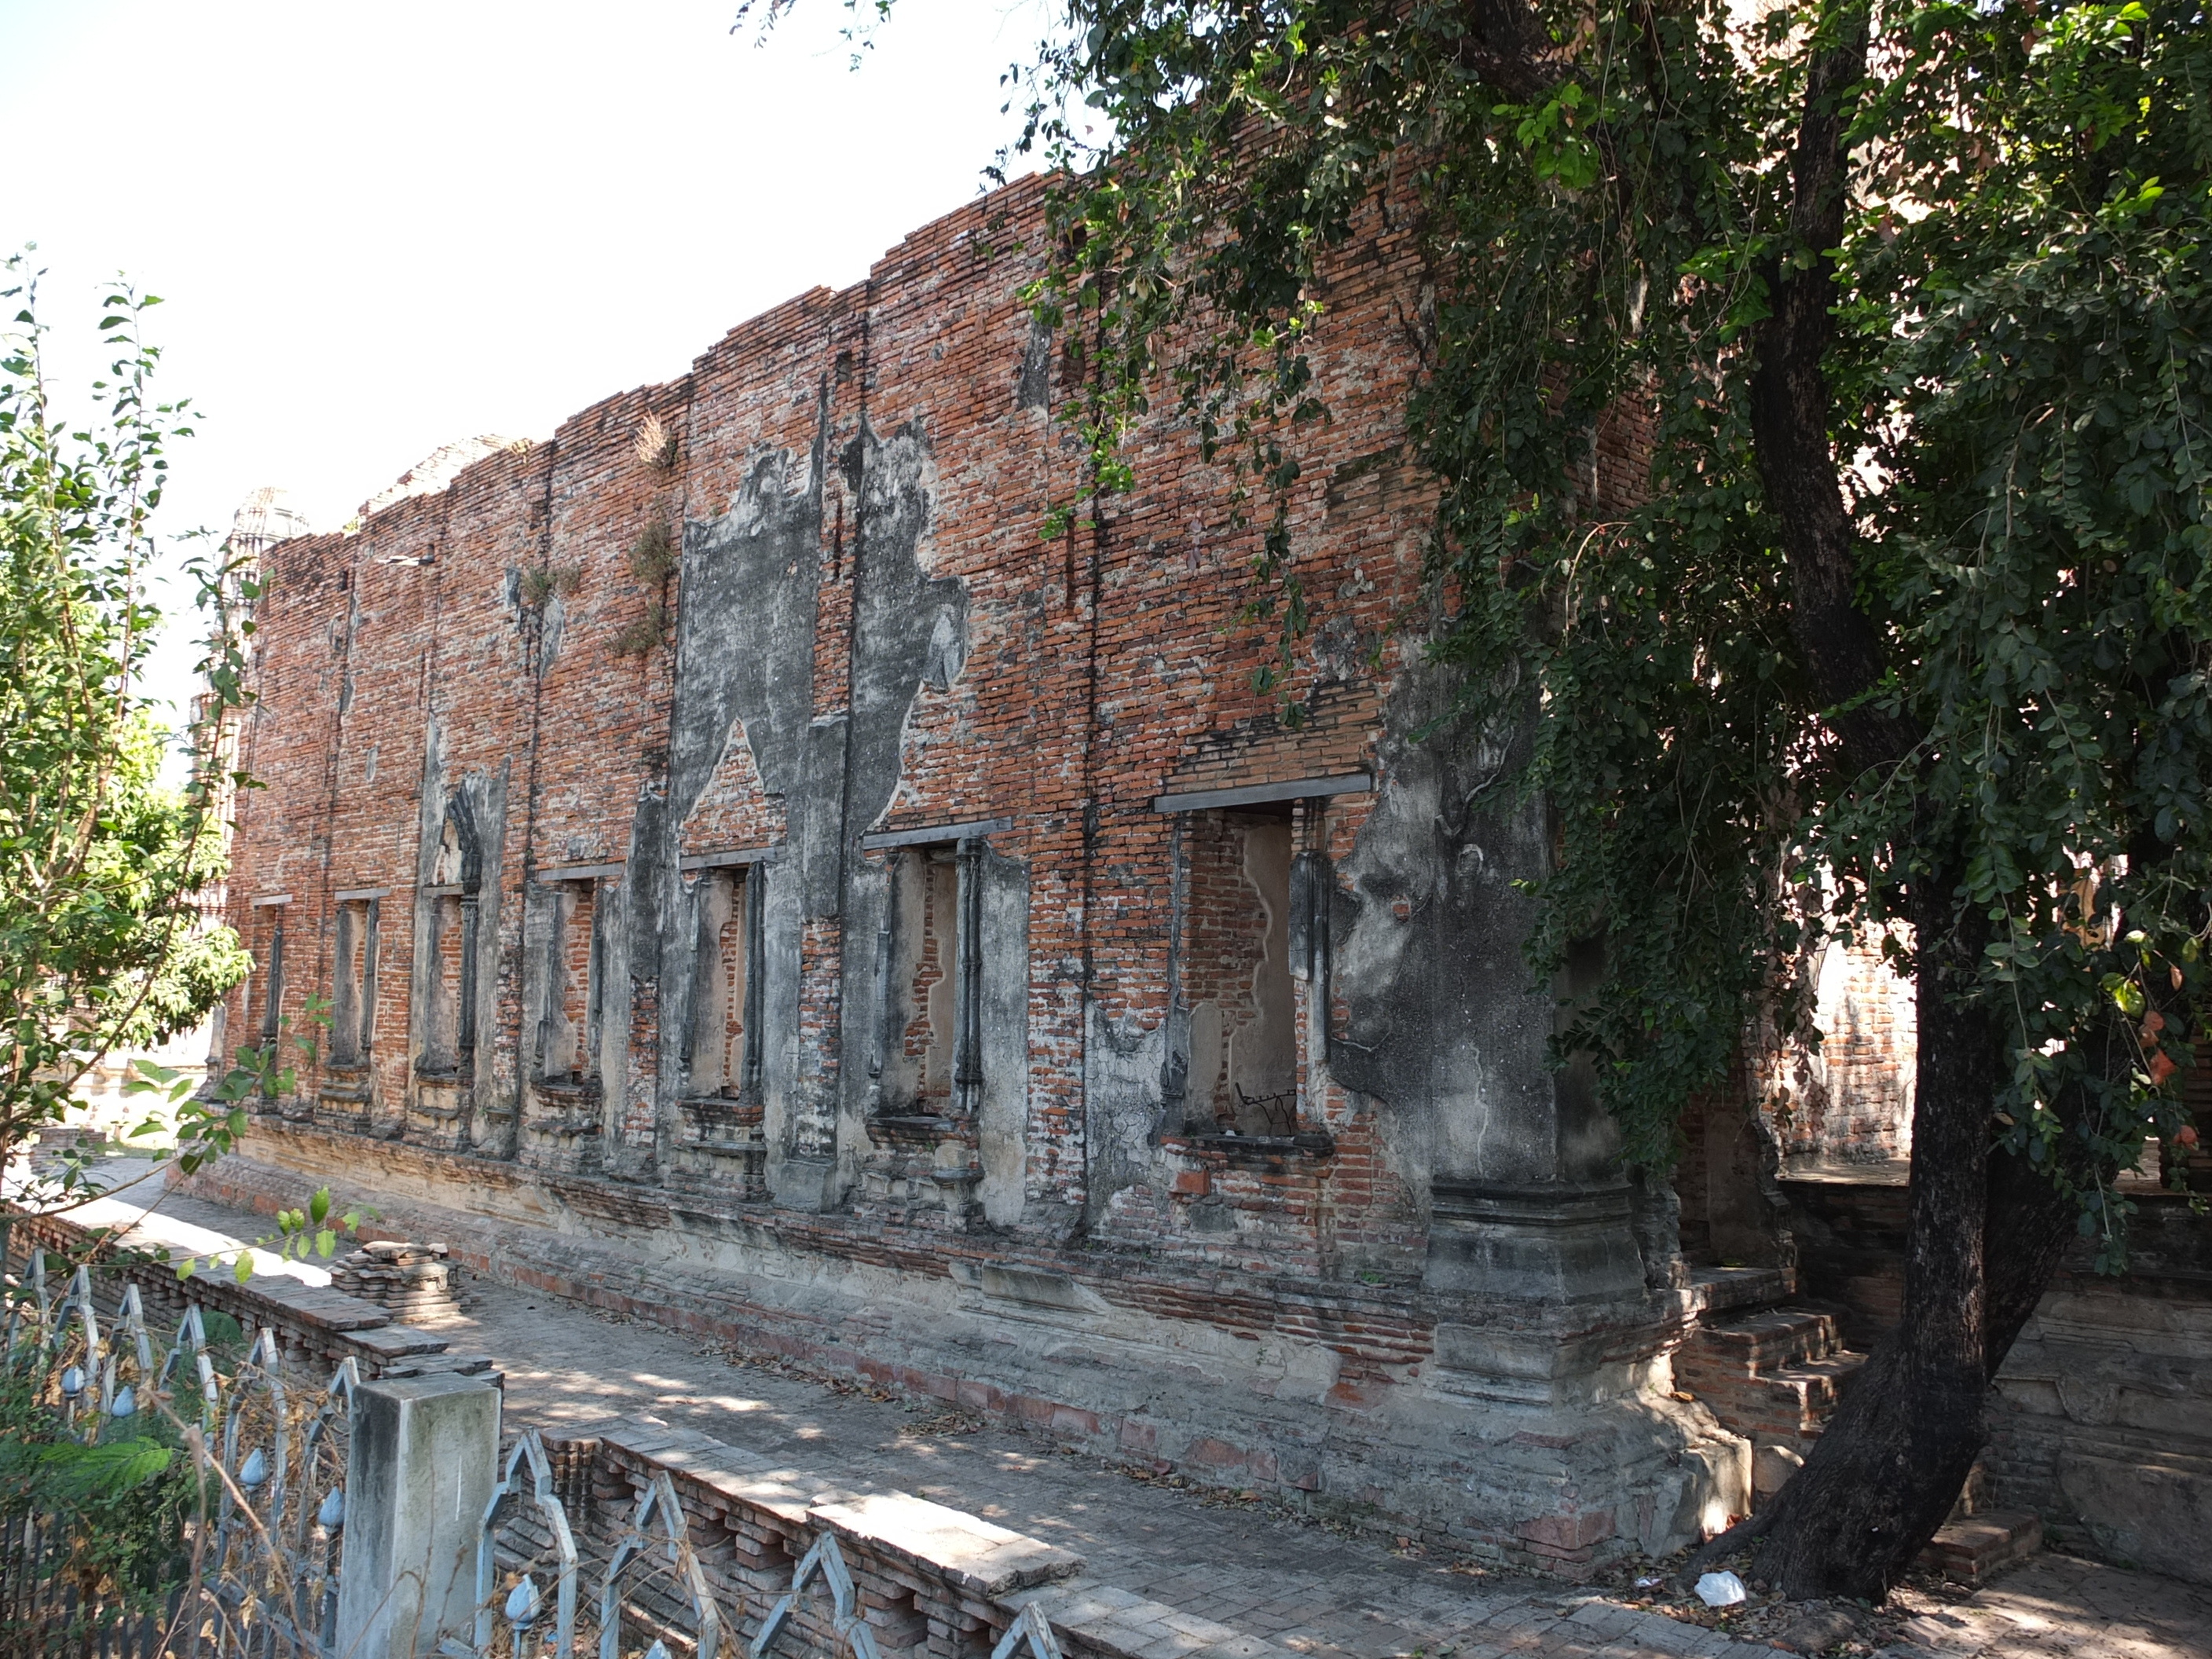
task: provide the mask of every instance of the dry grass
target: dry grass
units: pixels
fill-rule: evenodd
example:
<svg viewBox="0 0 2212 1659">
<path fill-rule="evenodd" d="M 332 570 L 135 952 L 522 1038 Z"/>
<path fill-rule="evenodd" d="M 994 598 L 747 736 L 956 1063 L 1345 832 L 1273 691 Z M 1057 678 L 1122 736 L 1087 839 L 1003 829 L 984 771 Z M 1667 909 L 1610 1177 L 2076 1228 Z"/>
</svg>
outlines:
<svg viewBox="0 0 2212 1659">
<path fill-rule="evenodd" d="M 564 598 L 572 596 L 580 586 L 580 572 L 574 567 L 538 566 L 523 570 L 520 580 L 520 592 L 523 604 L 532 610 L 540 607 L 556 593 Z"/>
<path fill-rule="evenodd" d="M 668 608 L 662 601 L 655 600 L 649 604 L 645 613 L 618 629 L 610 643 L 610 651 L 618 658 L 643 657 L 665 642 L 669 618 Z"/>
<path fill-rule="evenodd" d="M 656 415 L 649 414 L 640 422 L 633 441 L 635 451 L 641 463 L 653 470 L 665 473 L 672 471 L 678 459 L 678 435 Z"/>
<path fill-rule="evenodd" d="M 630 550 L 629 561 L 631 571 L 640 580 L 657 586 L 675 571 L 680 562 L 680 553 L 674 535 L 665 522 L 656 522 L 641 533 Z"/>
</svg>

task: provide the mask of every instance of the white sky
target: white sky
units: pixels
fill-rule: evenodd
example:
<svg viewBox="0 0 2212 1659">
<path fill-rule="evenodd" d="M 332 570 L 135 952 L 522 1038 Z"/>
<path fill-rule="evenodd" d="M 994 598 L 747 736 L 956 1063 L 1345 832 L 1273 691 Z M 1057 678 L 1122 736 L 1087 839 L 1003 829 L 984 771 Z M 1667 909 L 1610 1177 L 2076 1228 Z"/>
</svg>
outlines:
<svg viewBox="0 0 2212 1659">
<path fill-rule="evenodd" d="M 1050 23 L 1041 0 L 902 0 L 858 71 L 850 69 L 841 0 L 805 0 L 763 46 L 730 30 L 738 0 L 452 0 L 358 6 L 233 0 L 0 0 L 0 114 L 10 152 L 0 194 L 0 250 L 35 241 L 62 390 L 90 376 L 97 283 L 119 270 L 162 299 L 149 330 L 166 348 L 161 390 L 200 407 L 199 435 L 174 451 L 167 528 L 222 527 L 249 489 L 275 483 L 323 530 L 442 443 L 483 432 L 541 438 L 565 415 L 616 391 L 676 375 L 732 325 L 815 284 L 849 284 L 908 230 L 969 199 L 1015 125 L 998 79 Z M 165 690 L 182 690 L 179 652 L 160 671 Z"/>
</svg>

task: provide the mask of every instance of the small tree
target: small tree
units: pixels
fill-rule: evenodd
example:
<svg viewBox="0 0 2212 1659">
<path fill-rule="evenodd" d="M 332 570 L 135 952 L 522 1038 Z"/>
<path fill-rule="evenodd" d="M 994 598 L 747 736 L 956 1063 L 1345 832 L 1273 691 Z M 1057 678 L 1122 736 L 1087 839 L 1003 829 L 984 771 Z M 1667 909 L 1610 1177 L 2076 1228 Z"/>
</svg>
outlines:
<svg viewBox="0 0 2212 1659">
<path fill-rule="evenodd" d="M 114 356 L 108 374 L 91 385 L 99 417 L 77 425 L 64 422 L 49 400 L 34 275 L 19 254 L 7 264 L 14 328 L 0 337 L 0 988 L 7 1024 L 0 1065 L 0 1160 L 12 1158 L 35 1130 L 59 1120 L 77 1083 L 108 1057 L 193 1028 L 250 966 L 233 933 L 202 917 L 198 896 L 224 872 L 223 812 L 243 777 L 226 770 L 225 724 L 248 700 L 243 673 L 253 580 L 221 556 L 188 562 L 208 631 L 199 673 L 206 687 L 184 735 L 189 764 L 180 787 L 161 777 L 167 738 L 149 702 L 143 673 L 161 617 L 149 597 L 150 518 L 161 501 L 171 441 L 189 434 L 186 404 L 154 402 L 149 385 L 161 353 L 140 335 L 141 319 L 157 301 L 118 283 L 105 296 L 100 328 Z M 243 1126 L 230 1087 L 195 1103 L 173 1073 L 157 1080 L 185 1115 L 179 1141 L 188 1159 L 225 1146 Z"/>
</svg>

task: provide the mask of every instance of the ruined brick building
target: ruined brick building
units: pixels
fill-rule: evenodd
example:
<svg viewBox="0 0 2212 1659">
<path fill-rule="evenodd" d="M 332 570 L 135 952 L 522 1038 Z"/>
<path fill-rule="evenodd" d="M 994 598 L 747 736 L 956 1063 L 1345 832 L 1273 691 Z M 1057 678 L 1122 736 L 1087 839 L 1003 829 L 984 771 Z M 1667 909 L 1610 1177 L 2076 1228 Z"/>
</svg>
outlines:
<svg viewBox="0 0 2212 1659">
<path fill-rule="evenodd" d="M 1347 1504 L 1492 1557 L 1556 1565 L 1687 1541 L 1751 1502 L 1752 1439 L 1801 1443 L 1844 1370 L 1832 1316 L 1775 1311 L 1793 1288 L 1771 1134 L 1744 1111 L 1701 1134 L 1682 1198 L 1632 1191 L 1583 1080 L 1545 1063 L 1555 1012 L 1521 960 L 1528 911 L 1512 885 L 1544 856 L 1542 812 L 1493 787 L 1501 757 L 1476 734 L 1429 727 L 1451 693 L 1422 655 L 1434 617 L 1421 573 L 1433 497 L 1401 441 L 1420 273 L 1409 240 L 1377 224 L 1333 273 L 1316 368 L 1334 419 L 1310 443 L 1290 525 L 1316 616 L 1295 721 L 1254 682 L 1273 635 L 1245 617 L 1255 536 L 1236 527 L 1225 479 L 1164 422 L 1139 446 L 1139 489 L 1060 538 L 1040 539 L 1048 508 L 1083 494 L 1083 456 L 1054 415 L 1078 368 L 1018 302 L 1038 187 L 1023 185 L 917 231 L 853 289 L 811 292 L 731 331 L 678 380 L 607 399 L 538 443 L 469 446 L 386 493 L 354 527 L 270 548 L 242 762 L 262 782 L 239 806 L 231 917 L 258 963 L 226 1014 L 234 1048 L 298 1025 L 317 1048 L 212 1188 L 269 1204 L 325 1180 L 492 1272 L 1009 1413 L 1079 1444 L 1232 1484 Z M 1896 1042 L 1872 983 L 1859 996 L 1869 1082 L 1838 1081 L 1788 1152 L 1818 1162 L 1897 1152 Z M 1676 1383 L 1677 1345 L 1755 1316 L 1796 1334 L 1747 1362 L 1796 1418 L 1731 1431 Z"/>
</svg>

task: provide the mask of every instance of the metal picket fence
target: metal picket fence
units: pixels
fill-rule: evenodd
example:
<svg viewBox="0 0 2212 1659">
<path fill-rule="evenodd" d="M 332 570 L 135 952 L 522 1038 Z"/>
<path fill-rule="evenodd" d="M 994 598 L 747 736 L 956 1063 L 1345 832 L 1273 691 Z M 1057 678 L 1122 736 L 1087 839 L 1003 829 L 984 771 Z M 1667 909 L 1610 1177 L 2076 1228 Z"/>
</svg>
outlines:
<svg viewBox="0 0 2212 1659">
<path fill-rule="evenodd" d="M 80 1539 L 64 1514 L 11 1515 L 0 1523 L 0 1659 L 344 1659 L 337 1622 L 348 1487 L 368 1477 L 349 1468 L 351 1410 L 362 1379 L 352 1358 L 313 1383 L 283 1362 L 273 1329 L 216 1344 L 198 1307 L 188 1307 L 165 1343 L 149 1328 L 136 1285 L 102 1285 L 90 1267 L 76 1266 L 56 1296 L 43 1250 L 34 1250 L 7 1287 L 4 1362 L 15 1384 L 27 1384 L 59 1437 L 83 1446 L 150 1437 L 181 1454 L 195 1486 L 179 1571 L 156 1589 L 128 1595 L 76 1570 Z M 689 1524 L 668 1471 L 653 1470 L 622 1522 L 579 1542 L 539 1435 L 526 1430 L 507 1449 L 477 1525 L 472 1602 L 466 1615 L 434 1637 L 442 1659 L 729 1659 L 735 1620 L 720 1603 L 690 1541 Z M 789 1589 L 761 1618 L 746 1659 L 881 1659 L 836 1534 L 825 1528 L 795 1565 Z M 1048 1622 L 1032 1606 L 1003 1634 L 992 1659 L 1061 1659 Z"/>
<path fill-rule="evenodd" d="M 272 1329 L 250 1335 L 232 1355 L 218 1352 L 199 1308 L 189 1306 L 166 1344 L 149 1328 L 136 1285 L 104 1287 L 89 1267 L 76 1266 L 57 1296 L 44 1250 L 33 1250 L 8 1294 L 5 1362 L 51 1414 L 59 1434 L 87 1447 L 149 1431 L 175 1442 L 197 1478 L 199 1500 L 185 1527 L 189 1567 L 152 1605 L 71 1575 L 74 1539 L 56 1516 L 15 1516 L 0 1532 L 0 1656 L 75 1659 L 340 1659 L 337 1625 L 352 1397 L 361 1375 L 348 1358 L 309 1393 L 283 1359 Z M 579 1597 L 582 1559 L 541 1441 L 532 1431 L 515 1441 L 479 1527 L 474 1615 L 462 1628 L 440 1633 L 440 1651 L 467 1659 L 577 1653 L 620 1659 L 662 1644 L 653 1626 L 678 1632 L 694 1659 L 717 1659 L 724 1620 L 689 1541 L 679 1502 L 665 1473 L 650 1485 L 605 1553 L 594 1598 Z"/>
<path fill-rule="evenodd" d="M 51 1414 L 58 1437 L 87 1447 L 138 1438 L 171 1445 L 194 1480 L 195 1500 L 184 1527 L 185 1571 L 155 1607 L 72 1570 L 80 1541 L 60 1516 L 13 1516 L 0 1577 L 0 1638 L 17 1651 L 231 1659 L 323 1659 L 335 1606 L 338 1539 L 343 1522 L 348 1410 L 359 1371 L 349 1358 L 302 1407 L 271 1329 L 252 1335 L 223 1372 L 199 1309 L 189 1306 L 166 1344 L 149 1330 L 137 1285 L 115 1286 L 104 1315 L 91 1267 L 76 1266 L 60 1296 L 52 1294 L 45 1251 L 33 1249 L 8 1299 L 4 1359 L 13 1375 Z"/>
</svg>

